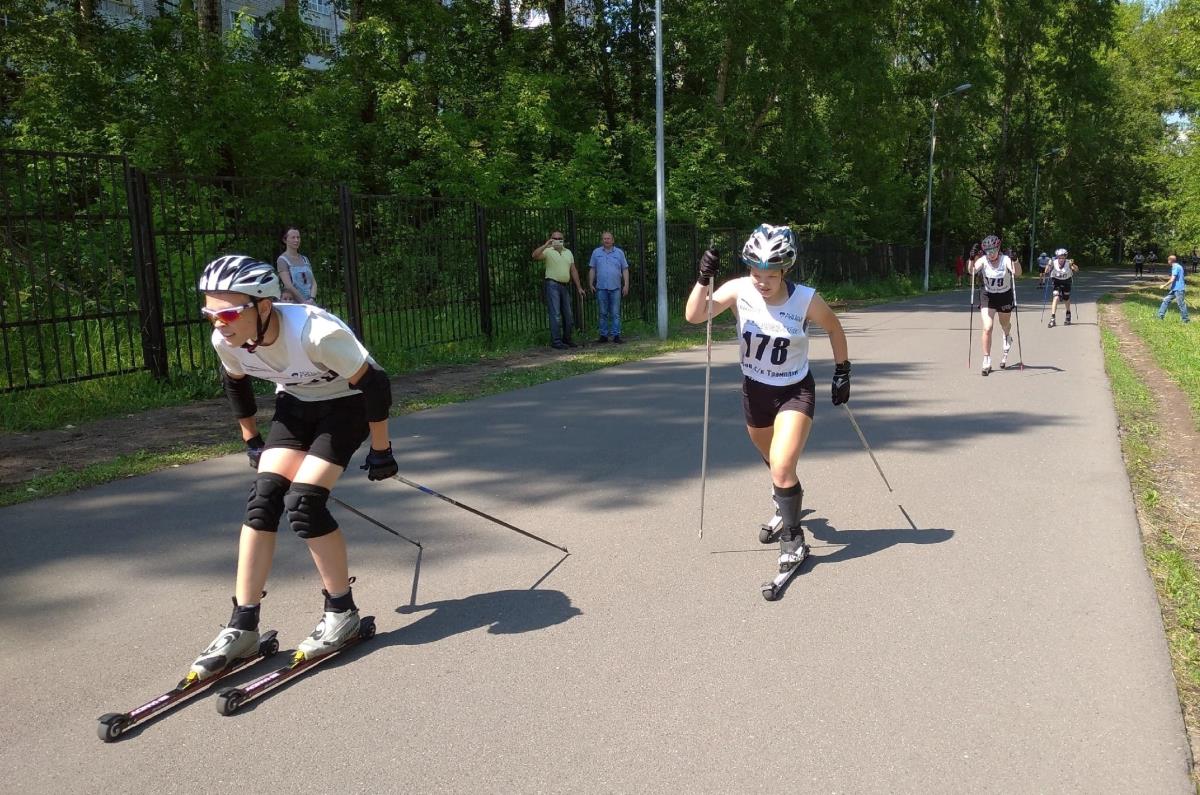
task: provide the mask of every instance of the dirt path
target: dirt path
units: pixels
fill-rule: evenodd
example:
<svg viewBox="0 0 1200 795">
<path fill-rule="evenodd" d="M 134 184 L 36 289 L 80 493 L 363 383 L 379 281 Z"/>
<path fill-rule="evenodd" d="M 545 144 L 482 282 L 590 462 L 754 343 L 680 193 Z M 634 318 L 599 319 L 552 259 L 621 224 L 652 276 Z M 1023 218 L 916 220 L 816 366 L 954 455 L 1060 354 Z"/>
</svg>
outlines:
<svg viewBox="0 0 1200 795">
<path fill-rule="evenodd" d="M 141 451 L 155 453 L 237 440 L 236 424 L 232 420 L 228 402 L 223 398 L 151 410 L 47 431 L 0 434 L 0 486 L 14 486 L 62 468 L 75 470 Z M 536 367 L 564 358 L 562 353 L 549 349 L 538 349 L 496 359 L 489 359 L 470 364 L 439 367 L 398 376 L 392 380 L 393 399 L 397 404 L 452 392 L 468 392 L 484 383 L 490 377 L 506 371 Z M 269 420 L 274 402 L 273 397 L 259 397 L 259 421 Z"/>
</svg>

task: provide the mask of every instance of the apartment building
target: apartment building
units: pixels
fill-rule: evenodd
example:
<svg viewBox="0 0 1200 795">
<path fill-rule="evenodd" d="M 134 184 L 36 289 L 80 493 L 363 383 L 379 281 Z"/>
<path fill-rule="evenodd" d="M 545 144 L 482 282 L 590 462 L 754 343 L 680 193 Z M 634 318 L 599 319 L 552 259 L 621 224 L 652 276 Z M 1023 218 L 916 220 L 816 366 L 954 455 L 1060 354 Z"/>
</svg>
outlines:
<svg viewBox="0 0 1200 795">
<path fill-rule="evenodd" d="M 336 50 L 339 35 L 345 29 L 345 20 L 339 16 L 332 0 L 300 0 L 301 18 L 310 27 L 319 43 L 319 51 L 306 56 L 305 66 L 318 71 L 329 67 L 328 55 Z M 240 24 L 246 32 L 257 37 L 260 32 L 261 21 L 268 13 L 283 6 L 282 0 L 221 0 L 221 25 L 224 32 Z M 97 0 L 96 11 L 115 23 L 135 23 L 139 20 L 157 16 L 162 5 L 175 6 L 174 2 L 159 0 Z"/>
</svg>

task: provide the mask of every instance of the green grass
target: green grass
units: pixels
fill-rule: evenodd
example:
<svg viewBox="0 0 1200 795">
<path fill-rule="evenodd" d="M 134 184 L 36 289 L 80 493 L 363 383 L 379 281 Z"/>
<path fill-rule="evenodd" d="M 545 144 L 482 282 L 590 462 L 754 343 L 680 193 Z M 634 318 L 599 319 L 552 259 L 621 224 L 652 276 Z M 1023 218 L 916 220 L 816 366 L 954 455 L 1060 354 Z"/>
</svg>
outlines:
<svg viewBox="0 0 1200 795">
<path fill-rule="evenodd" d="M 1200 582 L 1195 565 L 1171 530 L 1171 510 L 1163 502 L 1154 469 L 1156 442 L 1161 433 L 1155 417 L 1155 398 L 1121 354 L 1114 334 L 1102 328 L 1102 343 L 1106 365 L 1122 430 L 1122 446 L 1131 483 L 1144 525 L 1144 544 L 1147 563 L 1159 594 L 1164 623 L 1181 698 L 1188 714 L 1200 713 L 1200 645 L 1196 630 L 1200 625 Z M 1162 326 L 1149 326 L 1146 331 L 1156 334 Z M 1134 317 L 1142 312 L 1135 306 Z"/>
<path fill-rule="evenodd" d="M 1122 310 L 1131 327 L 1145 342 L 1157 365 L 1169 375 L 1187 396 L 1196 430 L 1200 430 L 1200 322 L 1181 324 L 1177 306 L 1172 302 L 1164 320 L 1157 319 L 1156 313 L 1165 291 L 1157 289 L 1144 288 L 1125 298 Z M 1191 286 L 1187 291 L 1187 300 L 1190 314 L 1200 298 L 1200 289 Z"/>
<path fill-rule="evenodd" d="M 143 474 L 169 467 L 192 463 L 245 449 L 241 443 L 230 442 L 221 444 L 181 448 L 173 451 L 162 453 L 139 452 L 120 456 L 110 461 L 90 465 L 80 470 L 61 470 L 12 487 L 0 489 L 0 508 L 31 500 L 62 494 L 124 478 Z"/>
</svg>

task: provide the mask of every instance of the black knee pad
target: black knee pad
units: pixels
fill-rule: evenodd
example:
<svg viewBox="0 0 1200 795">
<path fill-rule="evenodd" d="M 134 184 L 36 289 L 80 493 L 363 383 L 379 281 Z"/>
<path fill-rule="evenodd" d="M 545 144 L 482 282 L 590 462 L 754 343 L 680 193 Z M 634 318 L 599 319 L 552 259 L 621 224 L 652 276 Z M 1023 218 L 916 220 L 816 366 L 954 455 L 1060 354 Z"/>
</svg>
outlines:
<svg viewBox="0 0 1200 795">
<path fill-rule="evenodd" d="M 276 473 L 261 473 L 256 477 L 249 494 L 244 524 L 256 530 L 272 532 L 277 531 L 279 522 L 284 510 L 284 498 L 292 481 Z"/>
<path fill-rule="evenodd" d="M 294 483 L 286 496 L 285 501 L 292 530 L 300 537 L 305 539 L 316 538 L 329 534 L 338 529 L 337 523 L 328 510 L 326 503 L 330 495 L 329 489 L 312 484 Z"/>
</svg>

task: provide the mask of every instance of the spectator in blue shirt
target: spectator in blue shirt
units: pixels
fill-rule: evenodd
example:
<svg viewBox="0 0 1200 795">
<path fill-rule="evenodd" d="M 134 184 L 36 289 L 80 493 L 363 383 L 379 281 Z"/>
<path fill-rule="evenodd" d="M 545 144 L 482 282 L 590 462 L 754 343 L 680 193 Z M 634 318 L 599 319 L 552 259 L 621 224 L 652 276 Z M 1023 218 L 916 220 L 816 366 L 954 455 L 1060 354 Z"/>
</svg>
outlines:
<svg viewBox="0 0 1200 795">
<path fill-rule="evenodd" d="M 623 250 L 614 245 L 614 235 L 606 230 L 602 235 L 602 244 L 593 251 L 590 258 L 589 287 L 597 296 L 599 315 L 599 331 L 598 344 L 611 341 L 618 344 L 623 343 L 620 333 L 620 316 L 621 298 L 629 293 L 629 265 Z"/>
<path fill-rule="evenodd" d="M 1168 291 L 1162 302 L 1156 316 L 1161 320 L 1163 320 L 1172 300 L 1175 300 L 1181 311 L 1182 322 L 1189 323 L 1189 316 L 1185 298 L 1185 274 L 1183 265 L 1177 262 L 1175 255 L 1170 255 L 1167 262 L 1170 269 L 1170 279 L 1163 285 Z"/>
</svg>

